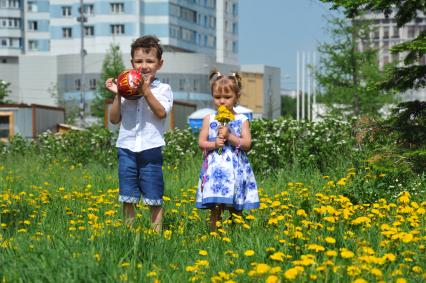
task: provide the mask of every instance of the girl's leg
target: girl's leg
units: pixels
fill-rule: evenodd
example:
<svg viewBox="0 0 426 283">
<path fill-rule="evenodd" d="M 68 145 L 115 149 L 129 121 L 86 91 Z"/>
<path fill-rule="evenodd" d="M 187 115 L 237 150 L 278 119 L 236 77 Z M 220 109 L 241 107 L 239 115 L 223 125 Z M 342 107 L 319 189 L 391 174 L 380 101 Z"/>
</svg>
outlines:
<svg viewBox="0 0 426 283">
<path fill-rule="evenodd" d="M 163 213 L 163 209 L 162 206 L 150 206 L 151 216 L 151 224 L 153 229 L 157 232 L 161 232 L 162 226 Z"/>
<path fill-rule="evenodd" d="M 123 213 L 125 221 L 126 224 L 130 224 L 133 223 L 135 216 L 135 208 L 133 203 L 129 203 L 123 202 Z"/>
<path fill-rule="evenodd" d="M 222 205 L 216 205 L 211 209 L 210 220 L 210 231 L 213 232 L 217 231 L 217 222 L 221 220 L 221 217 L 223 209 Z"/>
</svg>

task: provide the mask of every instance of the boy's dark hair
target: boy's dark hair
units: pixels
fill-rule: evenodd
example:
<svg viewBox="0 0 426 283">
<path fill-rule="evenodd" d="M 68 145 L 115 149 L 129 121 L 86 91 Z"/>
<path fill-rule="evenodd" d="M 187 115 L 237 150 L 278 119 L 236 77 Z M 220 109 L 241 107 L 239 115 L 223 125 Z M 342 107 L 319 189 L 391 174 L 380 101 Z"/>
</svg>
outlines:
<svg viewBox="0 0 426 283">
<path fill-rule="evenodd" d="M 152 48 L 156 48 L 157 57 L 160 61 L 161 60 L 163 51 L 163 49 L 159 43 L 160 40 L 155 36 L 151 35 L 147 35 L 137 38 L 131 45 L 131 58 L 133 58 L 135 50 L 138 48 L 143 48 L 145 52 L 150 52 L 148 51 Z"/>
</svg>

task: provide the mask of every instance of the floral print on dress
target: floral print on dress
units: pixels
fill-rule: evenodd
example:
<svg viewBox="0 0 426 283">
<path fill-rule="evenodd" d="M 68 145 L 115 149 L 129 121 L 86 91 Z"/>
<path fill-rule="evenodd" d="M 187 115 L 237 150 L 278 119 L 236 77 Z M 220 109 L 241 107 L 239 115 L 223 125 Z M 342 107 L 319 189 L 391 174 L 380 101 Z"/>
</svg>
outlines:
<svg viewBox="0 0 426 283">
<path fill-rule="evenodd" d="M 219 155 L 217 150 L 210 151 L 206 157 L 207 166 L 203 166 L 201 170 L 199 180 L 196 198 L 196 207 L 201 209 L 210 208 L 217 204 L 224 204 L 237 210 L 250 209 L 254 209 L 259 207 L 259 199 L 257 186 L 253 171 L 246 154 L 243 150 L 237 149 L 226 142 L 221 155 Z M 231 134 L 241 137 L 242 125 L 247 117 L 239 113 L 228 125 Z M 210 114 L 210 120 L 208 140 L 212 141 L 216 139 L 219 123 L 215 119 L 215 114 Z"/>
</svg>

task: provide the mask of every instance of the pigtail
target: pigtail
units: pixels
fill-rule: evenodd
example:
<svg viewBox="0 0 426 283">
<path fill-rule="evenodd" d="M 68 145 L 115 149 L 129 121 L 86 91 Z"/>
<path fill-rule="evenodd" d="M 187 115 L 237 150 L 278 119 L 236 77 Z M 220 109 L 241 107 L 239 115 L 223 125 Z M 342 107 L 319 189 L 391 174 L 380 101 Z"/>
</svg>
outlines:
<svg viewBox="0 0 426 283">
<path fill-rule="evenodd" d="M 238 88 L 239 92 L 241 92 L 242 86 L 242 78 L 239 72 L 235 72 L 231 74 L 233 75 L 232 76 L 235 78 L 236 84 Z"/>
<path fill-rule="evenodd" d="M 221 73 L 216 69 L 215 69 L 211 71 L 209 75 L 209 80 L 211 85 L 216 79 L 217 81 L 217 78 L 221 76 Z"/>
</svg>

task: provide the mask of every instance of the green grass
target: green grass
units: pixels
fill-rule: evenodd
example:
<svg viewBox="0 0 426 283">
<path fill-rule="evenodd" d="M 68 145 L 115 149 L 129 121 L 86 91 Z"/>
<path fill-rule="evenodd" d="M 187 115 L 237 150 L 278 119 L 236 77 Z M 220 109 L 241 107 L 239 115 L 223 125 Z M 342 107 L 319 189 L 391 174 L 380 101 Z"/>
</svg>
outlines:
<svg viewBox="0 0 426 283">
<path fill-rule="evenodd" d="M 197 158 L 178 168 L 165 167 L 166 196 L 163 234 L 155 234 L 150 228 L 148 207 L 139 207 L 137 221 L 131 226 L 123 225 L 120 206 L 117 199 L 118 182 L 116 168 L 107 168 L 93 163 L 74 167 L 61 161 L 46 163 L 32 155 L 24 157 L 10 157 L 0 162 L 0 199 L 1 215 L 0 280 L 7 282 L 152 282 L 156 280 L 163 282 L 220 282 L 232 279 L 237 282 L 260 282 L 279 278 L 284 281 L 290 278 L 292 267 L 301 266 L 305 270 L 297 275 L 296 281 L 321 281 L 346 282 L 361 278 L 371 281 L 379 280 L 392 281 L 402 277 L 414 283 L 424 280 L 426 268 L 425 247 L 425 214 L 415 209 L 425 208 L 424 196 L 419 196 L 416 205 L 398 203 L 392 208 L 378 203 L 376 208 L 384 217 L 374 216 L 373 207 L 352 206 L 338 197 L 340 188 L 328 188 L 321 172 L 313 168 L 288 168 L 265 178 L 258 177 L 258 184 L 261 189 L 262 208 L 252 212 L 245 212 L 244 216 L 254 216 L 241 223 L 224 223 L 217 236 L 209 236 L 208 223 L 209 212 L 195 209 L 195 193 L 201 161 Z M 413 239 L 403 242 L 405 233 L 398 239 L 389 239 L 381 233 L 383 224 L 394 225 L 397 221 L 399 232 L 413 233 Z M 366 247 L 373 249 L 375 258 L 383 257 L 387 253 L 396 254 L 396 260 L 380 264 L 363 262 Z M 342 162 L 342 166 L 326 173 L 336 180 L 344 176 L 349 165 Z M 360 216 L 369 216 L 372 220 L 371 224 L 354 225 L 350 222 Z M 315 264 L 305 265 L 295 262 L 310 254 L 315 255 Z M 346 259 L 339 255 L 342 247 L 354 251 L 354 257 Z M 310 251 L 307 245 L 315 243 L 326 248 L 323 252 Z M 360 273 L 354 275 L 347 272 L 349 266 L 364 266 Z M 276 252 L 282 252 L 286 257 L 281 261 L 270 258 Z M 326 206 L 334 207 L 336 213 L 317 212 Z M 326 236 L 335 238 L 336 244 L 325 243 Z M 337 251 L 337 257 L 326 256 L 325 251 Z M 327 222 L 326 216 L 336 216 L 336 223 Z M 381 277 L 373 274 L 374 267 L 383 272 Z M 254 256 L 243 255 L 248 250 L 254 250 Z M 406 212 L 397 212 L 398 207 L 408 207 Z M 350 211 L 349 220 L 343 217 L 344 211 Z M 208 255 L 200 255 L 199 250 L 206 250 Z M 319 199 L 318 193 L 324 194 L 324 199 Z M 306 216 L 302 216 L 300 209 L 305 210 Z M 263 269 L 261 263 L 269 265 Z"/>
</svg>

